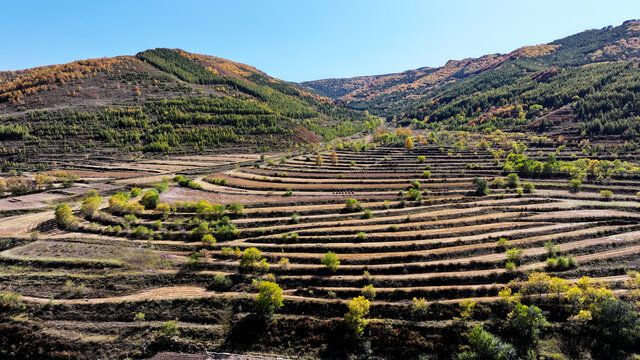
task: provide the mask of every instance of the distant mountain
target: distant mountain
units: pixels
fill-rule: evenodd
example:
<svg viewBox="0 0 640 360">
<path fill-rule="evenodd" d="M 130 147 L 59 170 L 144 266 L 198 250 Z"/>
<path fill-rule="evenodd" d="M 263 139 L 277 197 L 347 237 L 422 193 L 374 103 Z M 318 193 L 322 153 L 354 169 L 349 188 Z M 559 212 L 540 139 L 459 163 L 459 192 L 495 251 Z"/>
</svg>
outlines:
<svg viewBox="0 0 640 360">
<path fill-rule="evenodd" d="M 349 135 L 361 130 L 366 117 L 361 113 L 336 105 L 328 98 L 313 94 L 294 84 L 273 78 L 253 67 L 220 58 L 190 53 L 177 49 L 160 49 L 146 50 L 134 56 L 83 60 L 61 65 L 53 65 L 18 71 L 0 72 L 0 154 L 14 161 L 33 160 L 50 154 L 73 153 L 88 154 L 132 152 L 178 152 L 209 151 L 231 146 L 258 149 L 281 148 L 333 138 L 338 135 Z"/>
<path fill-rule="evenodd" d="M 639 94 L 636 88 L 640 76 L 637 66 L 640 55 L 640 21 L 630 20 L 620 26 L 586 31 L 546 44 L 522 47 L 508 54 L 493 54 L 471 59 L 453 60 L 438 68 L 422 68 L 395 74 L 339 79 L 327 79 L 300 83 L 307 89 L 329 97 L 354 109 L 365 109 L 374 114 L 396 119 L 402 124 L 414 123 L 418 127 L 444 126 L 453 129 L 476 130 L 486 128 L 497 128 L 519 130 L 541 130 L 577 135 L 616 135 L 631 139 L 640 129 L 640 125 L 634 118 L 640 115 L 633 102 Z M 605 99 L 617 108 L 616 112 L 596 104 Z M 560 109 L 563 116 L 556 116 Z M 562 127 L 555 126 L 560 120 Z"/>
</svg>

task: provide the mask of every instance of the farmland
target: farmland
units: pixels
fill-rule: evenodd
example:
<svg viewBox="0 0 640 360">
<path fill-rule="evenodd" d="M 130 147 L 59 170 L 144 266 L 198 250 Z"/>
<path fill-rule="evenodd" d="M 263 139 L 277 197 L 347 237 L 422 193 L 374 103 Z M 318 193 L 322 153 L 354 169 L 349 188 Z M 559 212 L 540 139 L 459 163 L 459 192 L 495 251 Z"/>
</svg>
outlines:
<svg viewBox="0 0 640 360">
<path fill-rule="evenodd" d="M 504 172 L 521 155 L 531 162 L 573 164 L 583 155 L 575 143 L 536 142 L 521 134 L 474 135 L 447 132 L 417 135 L 415 147 L 339 142 L 315 152 L 223 155 L 178 156 L 130 163 L 114 162 L 101 168 L 87 164 L 68 164 L 64 170 L 77 176 L 76 184 L 15 197 L 22 206 L 6 210 L 1 220 L 0 291 L 20 294 L 26 310 L 21 325 L 54 337 L 42 341 L 42 348 L 90 358 L 96 354 L 122 358 L 126 352 L 140 358 L 164 350 L 194 352 L 207 350 L 331 358 L 344 357 L 368 347 L 377 356 L 413 358 L 426 353 L 443 355 L 457 351 L 456 338 L 480 323 L 500 333 L 499 320 L 513 301 L 542 308 L 550 323 L 539 351 L 543 354 L 562 353 L 575 338 L 563 333 L 564 321 L 579 311 L 564 294 L 574 288 L 589 291 L 584 282 L 621 299 L 634 299 L 640 246 L 640 199 L 640 173 L 632 164 L 634 158 L 586 167 L 579 191 L 570 188 L 570 180 L 559 167 L 515 177 Z M 362 295 L 371 303 L 366 329 L 352 344 L 342 319 L 351 300 Z M 261 284 L 276 283 L 282 289 L 283 303 L 265 322 L 255 301 Z M 544 273 L 564 285 L 556 295 L 549 284 L 534 289 L 532 277 Z M 172 320 L 179 330 L 171 336 L 158 336 Z M 488 191 L 478 192 L 477 179 L 488 179 Z M 506 144 L 526 149 L 522 155 L 501 146 Z M 61 215 L 64 206 L 70 209 L 66 218 Z"/>
</svg>

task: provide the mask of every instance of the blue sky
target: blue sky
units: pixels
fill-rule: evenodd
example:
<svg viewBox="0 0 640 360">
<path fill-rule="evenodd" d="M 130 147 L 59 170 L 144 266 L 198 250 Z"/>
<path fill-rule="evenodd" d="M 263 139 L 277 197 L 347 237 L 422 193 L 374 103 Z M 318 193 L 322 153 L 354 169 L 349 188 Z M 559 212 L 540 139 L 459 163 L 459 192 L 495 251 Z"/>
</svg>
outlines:
<svg viewBox="0 0 640 360">
<path fill-rule="evenodd" d="M 624 20 L 640 18 L 640 0 L 581 1 L 457 0 L 426 1 L 408 0 L 340 0 L 291 0 L 167 1 L 163 0 L 51 1 L 4 0 L 0 12 L 0 31 L 5 35 L 0 42 L 0 70 L 14 70 L 49 64 L 63 63 L 79 59 L 131 54 L 150 48 L 167 47 L 218 56 L 252 65 L 276 77 L 291 81 L 311 80 L 329 77 L 345 77 L 396 72 L 424 66 L 441 66 L 448 60 L 479 56 L 490 53 L 505 53 L 521 46 L 545 43 L 583 30 L 621 24 Z"/>
</svg>

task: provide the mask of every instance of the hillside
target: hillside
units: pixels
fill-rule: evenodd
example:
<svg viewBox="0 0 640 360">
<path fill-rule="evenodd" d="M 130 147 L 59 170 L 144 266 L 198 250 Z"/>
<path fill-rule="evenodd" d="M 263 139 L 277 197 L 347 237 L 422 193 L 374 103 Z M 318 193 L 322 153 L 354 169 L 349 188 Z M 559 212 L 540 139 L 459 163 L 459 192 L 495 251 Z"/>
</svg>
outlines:
<svg viewBox="0 0 640 360">
<path fill-rule="evenodd" d="M 493 54 L 471 59 L 453 60 L 438 68 L 422 68 L 396 74 L 340 79 L 319 80 L 302 83 L 308 89 L 324 94 L 355 109 L 366 109 L 372 113 L 398 119 L 402 125 L 413 123 L 420 127 L 444 127 L 454 130 L 479 130 L 484 128 L 510 130 L 534 130 L 555 135 L 595 137 L 605 135 L 630 140 L 634 138 L 640 126 L 634 117 L 640 115 L 634 105 L 640 78 L 637 63 L 640 53 L 640 21 L 633 20 L 616 27 L 611 26 L 598 30 L 588 30 L 547 44 L 522 47 L 508 54 Z M 601 99 L 606 99 L 609 106 L 603 107 Z"/>
<path fill-rule="evenodd" d="M 153 49 L 131 56 L 86 60 L 19 71 L 0 72 L 0 139 L 5 162 L 48 161 L 63 153 L 90 155 L 145 152 L 180 153 L 200 151 L 218 151 L 231 146 L 261 150 L 279 148 L 331 139 L 337 135 L 350 135 L 363 129 L 364 115 L 335 106 L 331 100 L 309 93 L 292 84 L 273 78 L 250 66 L 215 57 L 189 53 L 181 50 Z"/>
</svg>

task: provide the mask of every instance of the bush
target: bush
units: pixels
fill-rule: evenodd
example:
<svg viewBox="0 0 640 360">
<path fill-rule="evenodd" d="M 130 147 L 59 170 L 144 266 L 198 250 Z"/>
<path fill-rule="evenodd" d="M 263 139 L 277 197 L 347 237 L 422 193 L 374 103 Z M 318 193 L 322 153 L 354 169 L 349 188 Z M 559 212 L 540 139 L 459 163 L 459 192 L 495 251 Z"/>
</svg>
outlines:
<svg viewBox="0 0 640 360">
<path fill-rule="evenodd" d="M 361 291 L 362 296 L 369 300 L 373 300 L 376 296 L 376 291 L 373 285 L 369 284 L 364 286 Z"/>
<path fill-rule="evenodd" d="M 179 328 L 175 321 L 167 321 L 162 325 L 161 330 L 162 335 L 171 337 L 172 336 L 177 336 L 179 332 Z"/>
<path fill-rule="evenodd" d="M 507 175 L 507 180 L 506 185 L 511 188 L 516 188 L 519 186 L 520 182 L 520 180 L 518 174 L 514 173 L 512 173 Z"/>
<path fill-rule="evenodd" d="M 215 243 L 216 243 L 216 238 L 212 235 L 210 234 L 206 234 L 202 236 L 202 243 L 205 245 L 211 245 Z"/>
<path fill-rule="evenodd" d="M 582 183 L 581 181 L 577 179 L 572 179 L 569 184 L 569 188 L 570 192 L 575 193 L 579 192 L 580 191 L 582 187 Z"/>
<path fill-rule="evenodd" d="M 240 268 L 244 270 L 253 271 L 257 270 L 261 267 L 264 267 L 264 265 L 260 263 L 262 256 L 261 251 L 254 247 L 252 247 L 244 250 L 241 257 L 240 262 Z"/>
<path fill-rule="evenodd" d="M 142 193 L 142 189 L 138 187 L 133 187 L 135 188 L 131 189 L 130 194 L 129 194 L 131 198 L 135 198 L 136 197 Z"/>
<path fill-rule="evenodd" d="M 137 312 L 134 317 L 134 321 L 139 322 L 143 322 L 145 319 L 145 314 L 141 312 Z"/>
<path fill-rule="evenodd" d="M 425 163 L 426 161 L 426 157 L 424 156 L 418 156 L 417 159 L 417 163 Z"/>
<path fill-rule="evenodd" d="M 422 200 L 423 196 L 421 192 L 415 188 L 410 188 L 407 193 L 407 199 L 411 201 L 418 201 Z"/>
<path fill-rule="evenodd" d="M 290 189 L 286 189 L 285 193 L 282 195 L 286 197 L 291 196 L 293 195 L 293 191 Z"/>
<path fill-rule="evenodd" d="M 227 275 L 218 273 L 214 277 L 211 286 L 212 286 L 214 290 L 220 291 L 224 291 L 228 290 L 232 287 L 233 283 L 232 281 Z"/>
<path fill-rule="evenodd" d="M 236 203 L 232 203 L 228 205 L 226 209 L 231 213 L 237 215 L 243 214 L 244 210 L 244 206 L 242 204 Z"/>
<path fill-rule="evenodd" d="M 365 209 L 362 214 L 362 218 L 365 219 L 370 219 L 373 215 L 371 210 L 367 209 Z"/>
<path fill-rule="evenodd" d="M 424 178 L 428 178 L 427 179 L 431 177 L 431 172 L 428 170 L 424 170 L 426 171 L 423 171 L 422 177 Z"/>
<path fill-rule="evenodd" d="M 352 212 L 357 211 L 361 209 L 361 207 L 357 199 L 351 198 L 350 198 L 346 200 L 345 205 L 345 211 L 350 212 Z"/>
<path fill-rule="evenodd" d="M 365 318 L 369 313 L 370 305 L 370 301 L 363 296 L 360 296 L 350 301 L 349 306 L 349 311 L 345 314 L 344 319 L 346 326 L 351 330 L 353 334 L 356 338 L 360 338 L 363 334 L 365 329 L 368 322 Z"/>
<path fill-rule="evenodd" d="M 516 264 L 513 262 L 509 262 L 509 261 L 505 263 L 505 269 L 507 272 L 511 272 L 515 271 L 516 267 Z"/>
<path fill-rule="evenodd" d="M 523 251 L 522 249 L 512 248 L 507 250 L 506 251 L 506 261 L 508 262 L 512 262 L 515 264 L 519 264 L 521 256 L 521 255 Z"/>
<path fill-rule="evenodd" d="M 509 243 L 507 239 L 503 237 L 496 242 L 496 243 L 498 247 L 504 250 L 509 246 Z"/>
<path fill-rule="evenodd" d="M 356 234 L 356 238 L 357 240 L 361 240 L 362 241 L 367 239 L 367 234 L 364 232 L 360 232 Z"/>
<path fill-rule="evenodd" d="M 476 177 L 472 180 L 472 182 L 475 188 L 475 194 L 479 196 L 484 196 L 488 194 L 489 194 L 489 192 L 487 180 Z"/>
<path fill-rule="evenodd" d="M 159 193 L 154 188 L 153 190 L 149 190 L 144 194 L 139 202 L 147 210 L 155 209 L 157 206 L 159 202 Z"/>
<path fill-rule="evenodd" d="M 492 181 L 491 186 L 491 187 L 496 188 L 504 188 L 505 186 L 505 181 L 501 178 L 496 178 Z"/>
<path fill-rule="evenodd" d="M 84 199 L 81 206 L 81 213 L 86 216 L 90 216 L 94 214 L 99 208 L 102 201 L 102 197 L 96 196 L 89 196 Z"/>
<path fill-rule="evenodd" d="M 606 201 L 611 201 L 613 197 L 613 195 L 612 191 L 608 190 L 602 190 L 600 193 L 602 198 Z"/>
<path fill-rule="evenodd" d="M 532 193 L 535 188 L 535 186 L 531 183 L 524 183 L 522 184 L 522 188 L 524 192 L 525 193 Z"/>
<path fill-rule="evenodd" d="M 256 303 L 258 310 L 260 314 L 266 317 L 270 317 L 276 310 L 283 306 L 284 296 L 283 298 L 282 290 L 279 285 L 273 282 L 265 281 L 261 281 L 258 287 L 259 293 L 256 298 Z"/>
<path fill-rule="evenodd" d="M 321 261 L 322 264 L 326 266 L 326 268 L 330 270 L 329 271 L 333 272 L 337 271 L 338 267 L 340 263 L 338 256 L 333 252 L 329 251 L 324 256 Z"/>
<path fill-rule="evenodd" d="M 74 228 L 78 225 L 78 220 L 73 214 L 72 210 L 68 205 L 64 204 L 58 204 L 55 210 L 55 214 L 56 222 L 59 227 L 63 229 L 69 229 Z"/>
</svg>

